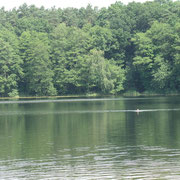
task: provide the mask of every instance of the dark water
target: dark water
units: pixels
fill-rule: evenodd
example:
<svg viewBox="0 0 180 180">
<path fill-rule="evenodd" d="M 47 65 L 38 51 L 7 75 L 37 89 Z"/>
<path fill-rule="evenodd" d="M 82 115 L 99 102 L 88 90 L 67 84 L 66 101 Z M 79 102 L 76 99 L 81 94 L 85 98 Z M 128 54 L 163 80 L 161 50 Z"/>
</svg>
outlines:
<svg viewBox="0 0 180 180">
<path fill-rule="evenodd" d="M 75 179 L 79 180 L 84 179 L 164 179 L 180 179 L 180 97 L 176 96 L 175 97 L 121 98 L 82 99 L 22 101 L 0 101 L 0 179 L 65 179 Z M 134 112 L 138 108 L 141 112 Z"/>
</svg>

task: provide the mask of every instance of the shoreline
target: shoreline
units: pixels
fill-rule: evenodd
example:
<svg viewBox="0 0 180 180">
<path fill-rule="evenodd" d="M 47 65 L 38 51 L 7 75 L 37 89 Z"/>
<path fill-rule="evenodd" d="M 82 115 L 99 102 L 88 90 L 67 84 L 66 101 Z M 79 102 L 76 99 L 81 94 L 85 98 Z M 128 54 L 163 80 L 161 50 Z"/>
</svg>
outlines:
<svg viewBox="0 0 180 180">
<path fill-rule="evenodd" d="M 180 93 L 166 93 L 162 94 L 161 92 L 161 94 L 155 93 L 146 93 L 130 92 L 125 92 L 127 93 L 118 94 L 120 95 L 106 94 L 87 94 L 71 95 L 64 95 L 60 96 L 62 95 L 56 96 L 25 96 L 9 97 L 0 97 L 0 100 L 10 100 L 27 99 L 49 99 L 66 98 L 81 98 L 85 97 L 83 98 L 94 97 L 108 97 L 112 96 L 117 97 L 119 96 L 124 97 L 136 97 L 153 96 L 180 96 Z"/>
</svg>

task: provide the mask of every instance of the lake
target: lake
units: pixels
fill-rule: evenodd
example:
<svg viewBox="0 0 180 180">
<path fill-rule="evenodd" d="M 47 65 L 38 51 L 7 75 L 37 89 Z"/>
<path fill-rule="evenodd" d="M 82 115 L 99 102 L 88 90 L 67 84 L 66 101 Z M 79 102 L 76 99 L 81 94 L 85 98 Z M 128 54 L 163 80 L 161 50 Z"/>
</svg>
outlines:
<svg viewBox="0 0 180 180">
<path fill-rule="evenodd" d="M 174 96 L 170 97 L 111 97 L 99 98 L 53 99 L 8 101 L 0 100 L 0 179 L 25 179 L 58 179 L 65 180 L 72 179 L 82 180 L 110 179 L 180 179 L 180 96 Z M 135 109 L 140 109 L 140 112 L 136 112 Z"/>
</svg>

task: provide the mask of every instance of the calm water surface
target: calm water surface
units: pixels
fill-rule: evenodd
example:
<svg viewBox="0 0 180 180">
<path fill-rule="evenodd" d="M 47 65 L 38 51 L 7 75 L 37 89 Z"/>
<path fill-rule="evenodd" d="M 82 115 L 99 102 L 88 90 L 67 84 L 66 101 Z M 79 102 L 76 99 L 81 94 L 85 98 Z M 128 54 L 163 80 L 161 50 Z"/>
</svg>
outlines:
<svg viewBox="0 0 180 180">
<path fill-rule="evenodd" d="M 120 98 L 72 99 L 38 100 L 0 101 L 0 179 L 33 179 L 65 179 L 75 179 L 79 180 L 84 179 L 145 179 L 180 179 L 180 97 L 176 96 L 172 97 Z M 135 112 L 137 108 L 141 110 L 139 113 Z"/>
</svg>

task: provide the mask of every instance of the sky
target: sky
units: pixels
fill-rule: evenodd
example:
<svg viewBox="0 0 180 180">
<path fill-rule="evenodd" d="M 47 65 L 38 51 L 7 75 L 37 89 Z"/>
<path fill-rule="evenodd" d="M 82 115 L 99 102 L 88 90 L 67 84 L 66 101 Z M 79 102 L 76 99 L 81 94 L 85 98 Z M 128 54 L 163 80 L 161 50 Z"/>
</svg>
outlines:
<svg viewBox="0 0 180 180">
<path fill-rule="evenodd" d="M 46 8 L 50 8 L 54 6 L 57 8 L 63 8 L 72 7 L 76 8 L 85 7 L 89 4 L 90 4 L 94 7 L 96 6 L 100 8 L 104 7 L 108 7 L 109 5 L 113 4 L 118 0 L 0 0 L 0 7 L 5 7 L 6 10 L 9 10 L 15 7 L 17 8 L 21 5 L 25 3 L 28 5 L 32 5 L 32 4 L 37 6 L 38 7 L 44 6 Z M 121 0 L 121 1 L 123 4 L 127 4 L 134 0 Z M 146 0 L 135 0 L 137 2 L 143 2 Z"/>
</svg>

